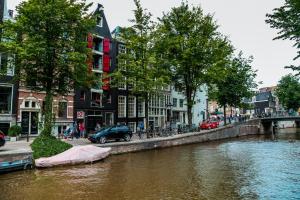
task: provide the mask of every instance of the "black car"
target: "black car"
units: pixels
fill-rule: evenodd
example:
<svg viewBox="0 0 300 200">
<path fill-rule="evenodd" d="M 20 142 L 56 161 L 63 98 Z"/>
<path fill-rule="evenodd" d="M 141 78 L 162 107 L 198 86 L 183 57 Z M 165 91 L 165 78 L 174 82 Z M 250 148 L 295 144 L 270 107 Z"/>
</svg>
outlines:
<svg viewBox="0 0 300 200">
<path fill-rule="evenodd" d="M 0 132 L 0 147 L 3 146 L 4 146 L 5 142 L 5 136 L 3 132 L 1 130 Z"/>
<path fill-rule="evenodd" d="M 121 125 L 117 126 L 114 126 L 106 128 L 103 128 L 99 131 L 94 134 L 91 135 L 87 138 L 93 143 L 99 143 L 104 144 L 106 141 L 111 140 L 119 140 L 123 139 L 126 141 L 130 141 L 132 136 L 132 131 L 125 125 Z"/>
</svg>

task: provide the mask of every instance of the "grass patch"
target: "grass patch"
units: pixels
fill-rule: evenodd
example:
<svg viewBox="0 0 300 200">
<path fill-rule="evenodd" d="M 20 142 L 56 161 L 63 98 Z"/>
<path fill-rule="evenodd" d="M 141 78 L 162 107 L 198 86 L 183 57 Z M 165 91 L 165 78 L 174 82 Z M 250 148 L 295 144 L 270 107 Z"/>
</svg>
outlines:
<svg viewBox="0 0 300 200">
<path fill-rule="evenodd" d="M 59 140 L 53 136 L 44 136 L 42 133 L 40 136 L 35 139 L 31 145 L 31 147 L 33 151 L 33 155 L 34 159 L 37 159 L 41 157 L 49 157 L 58 154 L 67 150 L 71 148 L 73 146 L 69 144 Z"/>
</svg>

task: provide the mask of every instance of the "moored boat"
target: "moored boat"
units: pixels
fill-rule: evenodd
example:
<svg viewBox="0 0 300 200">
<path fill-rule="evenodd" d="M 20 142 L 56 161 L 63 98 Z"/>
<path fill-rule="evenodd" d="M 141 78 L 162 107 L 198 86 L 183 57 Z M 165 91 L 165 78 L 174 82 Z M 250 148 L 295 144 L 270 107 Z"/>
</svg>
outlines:
<svg viewBox="0 0 300 200">
<path fill-rule="evenodd" d="M 110 147 L 106 148 L 97 147 L 93 145 L 87 145 L 83 146 L 75 146 L 66 151 L 51 157 L 45 158 L 40 158 L 35 160 L 35 166 L 43 168 L 44 167 L 52 167 L 62 165 L 72 165 L 84 163 L 90 163 L 106 158 L 110 153 L 111 148 Z"/>
<path fill-rule="evenodd" d="M 29 158 L 18 160 L 10 161 L 6 161 L 0 162 L 0 173 L 6 173 L 19 170 L 31 169 L 33 166 L 32 159 L 31 157 L 27 157 Z"/>
</svg>

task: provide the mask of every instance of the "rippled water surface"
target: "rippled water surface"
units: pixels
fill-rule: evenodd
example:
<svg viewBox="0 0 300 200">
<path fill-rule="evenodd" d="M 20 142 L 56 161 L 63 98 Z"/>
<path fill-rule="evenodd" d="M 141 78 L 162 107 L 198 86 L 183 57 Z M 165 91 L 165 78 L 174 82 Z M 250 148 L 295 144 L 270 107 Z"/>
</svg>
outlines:
<svg viewBox="0 0 300 200">
<path fill-rule="evenodd" d="M 126 199 L 130 200 L 139 199 L 244 199 L 300 199 L 300 134 L 286 132 L 279 135 L 279 139 L 274 141 L 264 137 L 256 138 L 247 138 L 218 142 L 184 146 L 108 157 L 105 161 L 90 165 L 56 168 L 48 170 L 37 170 L 16 172 L 10 174 L 0 175 L 0 200 L 11 200 L 26 199 L 30 200 L 91 199 L 107 199 L 111 200 L 118 199 Z"/>
</svg>

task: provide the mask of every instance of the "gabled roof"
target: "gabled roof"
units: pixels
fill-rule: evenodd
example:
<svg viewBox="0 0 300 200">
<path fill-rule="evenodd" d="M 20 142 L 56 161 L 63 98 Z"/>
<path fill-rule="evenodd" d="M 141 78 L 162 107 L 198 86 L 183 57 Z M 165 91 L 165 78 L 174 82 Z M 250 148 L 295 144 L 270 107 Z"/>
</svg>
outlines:
<svg viewBox="0 0 300 200">
<path fill-rule="evenodd" d="M 93 31 L 93 33 L 98 35 L 104 37 L 112 39 L 109 27 L 104 13 L 104 8 L 102 4 L 98 4 L 96 10 L 92 13 L 95 15 L 100 15 L 98 16 L 102 17 L 103 21 L 102 23 L 102 27 L 101 27 L 97 25 Z"/>
</svg>

